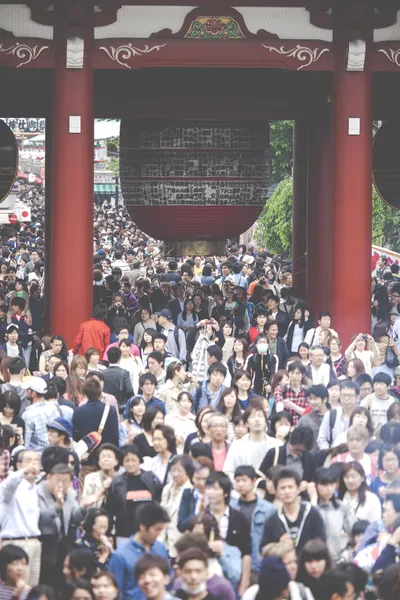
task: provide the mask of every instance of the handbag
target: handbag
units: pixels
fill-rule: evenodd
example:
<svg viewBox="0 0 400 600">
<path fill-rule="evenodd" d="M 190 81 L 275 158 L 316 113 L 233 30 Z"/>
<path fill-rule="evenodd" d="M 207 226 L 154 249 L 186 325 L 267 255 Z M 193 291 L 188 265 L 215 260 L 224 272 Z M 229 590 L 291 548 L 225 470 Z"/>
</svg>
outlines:
<svg viewBox="0 0 400 600">
<path fill-rule="evenodd" d="M 399 362 L 398 358 L 395 354 L 393 350 L 390 346 L 390 338 L 388 335 L 388 342 L 385 354 L 385 363 L 388 368 L 392 369 L 398 366 Z"/>
<path fill-rule="evenodd" d="M 103 430 L 110 411 L 110 405 L 105 405 L 102 417 L 97 431 L 93 431 L 83 437 L 77 444 L 75 448 L 75 451 L 80 461 L 86 461 L 92 452 L 98 447 L 102 440 L 102 432 Z"/>
</svg>

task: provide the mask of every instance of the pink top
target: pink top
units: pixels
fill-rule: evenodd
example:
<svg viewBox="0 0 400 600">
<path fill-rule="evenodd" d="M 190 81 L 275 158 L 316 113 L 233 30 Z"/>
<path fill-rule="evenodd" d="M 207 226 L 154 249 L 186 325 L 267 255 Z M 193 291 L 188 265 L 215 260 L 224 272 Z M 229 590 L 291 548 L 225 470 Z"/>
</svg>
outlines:
<svg viewBox="0 0 400 600">
<path fill-rule="evenodd" d="M 224 449 L 224 450 L 220 452 L 218 452 L 213 449 L 212 450 L 214 465 L 216 471 L 223 471 L 224 464 L 226 459 L 228 449 L 226 445 Z"/>
</svg>

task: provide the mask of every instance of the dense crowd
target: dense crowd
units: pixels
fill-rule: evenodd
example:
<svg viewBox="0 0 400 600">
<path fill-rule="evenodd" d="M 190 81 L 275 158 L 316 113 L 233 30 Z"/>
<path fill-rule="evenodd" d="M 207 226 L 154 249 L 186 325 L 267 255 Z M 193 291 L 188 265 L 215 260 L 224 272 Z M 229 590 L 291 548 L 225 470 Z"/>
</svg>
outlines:
<svg viewBox="0 0 400 600">
<path fill-rule="evenodd" d="M 93 274 L 93 317 L 82 323 L 70 349 L 57 331 L 45 332 L 43 304 L 47 301 L 44 280 L 44 214 L 41 188 L 21 183 L 20 196 L 32 206 L 32 222 L 3 232 L 0 263 L 0 600 L 168 600 L 174 597 L 193 600 L 350 600 L 360 598 L 395 600 L 400 595 L 400 313 L 400 280 L 396 264 L 389 268 L 383 256 L 372 275 L 371 332 L 356 332 L 347 349 L 340 341 L 341 324 L 333 321 L 328 311 L 313 316 L 292 281 L 291 261 L 230 241 L 225 256 L 165 258 L 160 245 L 139 232 L 125 210 L 105 204 L 95 207 Z"/>
</svg>

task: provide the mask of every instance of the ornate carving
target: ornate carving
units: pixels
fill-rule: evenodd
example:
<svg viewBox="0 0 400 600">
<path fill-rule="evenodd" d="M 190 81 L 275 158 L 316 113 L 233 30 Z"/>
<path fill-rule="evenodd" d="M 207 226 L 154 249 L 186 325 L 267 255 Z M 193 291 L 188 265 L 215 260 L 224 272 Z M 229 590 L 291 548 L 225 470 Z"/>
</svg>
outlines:
<svg viewBox="0 0 400 600">
<path fill-rule="evenodd" d="M 162 48 L 166 46 L 166 44 L 150 46 L 146 45 L 142 48 L 135 47 L 130 43 L 116 47 L 112 46 L 106 47 L 103 46 L 98 49 L 103 50 L 109 57 L 112 60 L 116 61 L 120 65 L 125 67 L 131 70 L 131 66 L 127 63 L 122 61 L 125 61 L 136 56 L 141 56 L 144 54 L 148 54 L 154 51 L 158 51 Z"/>
<path fill-rule="evenodd" d="M 84 39 L 76 37 L 75 38 L 67 39 L 66 65 L 68 69 L 83 69 L 84 63 Z"/>
<path fill-rule="evenodd" d="M 283 56 L 296 59 L 304 64 L 300 65 L 297 69 L 298 71 L 308 67 L 319 60 L 323 54 L 330 51 L 329 48 L 318 48 L 312 49 L 308 47 L 299 45 L 289 50 L 285 50 L 284 45 L 279 48 L 271 46 L 267 46 L 263 44 L 263 47 L 267 49 L 271 52 L 275 52 Z"/>
<path fill-rule="evenodd" d="M 348 49 L 347 71 L 361 72 L 364 70 L 366 55 L 366 44 L 365 40 L 356 39 L 349 42 Z"/>
<path fill-rule="evenodd" d="M 17 69 L 18 68 L 27 64 L 37 59 L 41 55 L 43 51 L 51 49 L 49 46 L 38 46 L 40 45 L 31 46 L 17 42 L 12 46 L 8 47 L 4 47 L 4 44 L 0 44 L 0 53 L 4 53 L 6 55 L 12 55 L 19 59 L 23 61 L 17 65 Z"/>
<path fill-rule="evenodd" d="M 400 49 L 395 50 L 393 49 L 384 49 L 382 48 L 378 50 L 379 53 L 383 53 L 389 61 L 396 65 L 396 66 L 400 68 Z"/>
<path fill-rule="evenodd" d="M 256 38 L 266 40 L 279 39 L 277 35 L 268 32 L 264 30 L 260 30 L 255 34 L 249 31 L 242 15 L 240 12 L 230 7 L 225 9 L 223 14 L 216 12 L 216 8 L 212 4 L 201 8 L 196 8 L 188 13 L 181 28 L 177 33 L 173 34 L 171 29 L 164 29 L 151 35 L 150 38 L 163 39 L 186 39 L 199 40 L 204 39 L 209 40 L 213 39 L 218 40 L 252 39 Z"/>
</svg>

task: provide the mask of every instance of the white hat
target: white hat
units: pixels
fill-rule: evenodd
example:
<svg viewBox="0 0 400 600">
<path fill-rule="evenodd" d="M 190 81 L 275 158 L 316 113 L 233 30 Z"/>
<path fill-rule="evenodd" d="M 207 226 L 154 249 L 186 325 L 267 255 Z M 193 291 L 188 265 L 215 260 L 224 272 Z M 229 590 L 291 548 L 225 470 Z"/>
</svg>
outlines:
<svg viewBox="0 0 400 600">
<path fill-rule="evenodd" d="M 245 264 L 249 265 L 253 264 L 255 259 L 254 256 L 248 255 L 244 255 L 242 258 L 242 262 L 247 263 Z"/>
<path fill-rule="evenodd" d="M 25 389 L 30 389 L 40 395 L 44 395 L 47 391 L 47 384 L 41 377 L 33 376 L 31 378 L 21 384 L 22 388 Z"/>
</svg>

